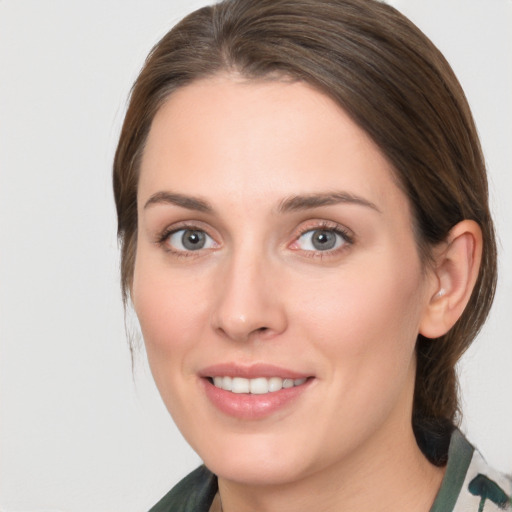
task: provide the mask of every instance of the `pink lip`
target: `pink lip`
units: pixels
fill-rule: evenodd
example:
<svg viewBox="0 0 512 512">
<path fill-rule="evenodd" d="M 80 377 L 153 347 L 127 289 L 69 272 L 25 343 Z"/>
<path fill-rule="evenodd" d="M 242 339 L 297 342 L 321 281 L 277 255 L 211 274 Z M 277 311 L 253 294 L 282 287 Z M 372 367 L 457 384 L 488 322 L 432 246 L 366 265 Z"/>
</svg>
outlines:
<svg viewBox="0 0 512 512">
<path fill-rule="evenodd" d="M 208 367 L 200 371 L 200 380 L 208 399 L 218 410 L 227 415 L 238 419 L 249 420 L 263 419 L 292 405 L 309 387 L 314 378 L 309 378 L 304 384 L 261 395 L 255 394 L 238 394 L 215 387 L 209 378 L 215 376 L 224 376 L 249 378 L 266 377 L 277 377 L 295 379 L 310 377 L 310 375 L 266 364 L 257 364 L 248 366 L 238 365 L 228 363 Z"/>
<path fill-rule="evenodd" d="M 249 379 L 253 378 L 262 377 L 268 378 L 275 377 L 294 379 L 296 379 L 308 377 L 312 375 L 294 371 L 280 367 L 261 363 L 249 365 L 245 365 L 230 363 L 225 363 L 223 364 L 218 364 L 207 367 L 201 370 L 198 374 L 202 377 L 227 376 L 234 377 L 241 377 Z"/>
</svg>

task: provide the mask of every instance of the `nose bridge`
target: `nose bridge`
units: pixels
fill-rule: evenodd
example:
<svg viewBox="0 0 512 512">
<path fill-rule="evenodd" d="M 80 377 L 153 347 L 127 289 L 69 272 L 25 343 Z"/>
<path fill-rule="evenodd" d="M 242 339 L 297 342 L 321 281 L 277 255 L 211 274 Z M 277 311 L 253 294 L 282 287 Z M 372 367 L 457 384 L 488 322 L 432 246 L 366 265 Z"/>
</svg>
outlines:
<svg viewBox="0 0 512 512">
<path fill-rule="evenodd" d="M 277 270 L 276 266 L 264 251 L 249 242 L 234 248 L 226 259 L 223 270 L 220 274 L 218 292 L 212 320 L 214 329 L 233 340 L 245 340 L 255 333 L 263 333 L 267 336 L 281 332 L 286 326 L 286 319 L 283 306 L 280 302 L 273 278 Z"/>
</svg>

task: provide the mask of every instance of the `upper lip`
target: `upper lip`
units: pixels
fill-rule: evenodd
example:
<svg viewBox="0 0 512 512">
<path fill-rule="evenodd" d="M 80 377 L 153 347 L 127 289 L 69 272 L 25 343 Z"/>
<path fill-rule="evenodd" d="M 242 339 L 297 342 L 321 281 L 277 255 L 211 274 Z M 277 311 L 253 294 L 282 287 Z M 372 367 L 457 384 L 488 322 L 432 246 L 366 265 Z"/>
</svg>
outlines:
<svg viewBox="0 0 512 512">
<path fill-rule="evenodd" d="M 205 378 L 218 376 L 241 377 L 249 379 L 260 377 L 270 378 L 277 377 L 292 379 L 297 379 L 309 377 L 312 375 L 305 373 L 269 364 L 259 363 L 247 365 L 235 363 L 222 363 L 209 366 L 202 369 L 199 373 L 200 376 Z"/>
</svg>

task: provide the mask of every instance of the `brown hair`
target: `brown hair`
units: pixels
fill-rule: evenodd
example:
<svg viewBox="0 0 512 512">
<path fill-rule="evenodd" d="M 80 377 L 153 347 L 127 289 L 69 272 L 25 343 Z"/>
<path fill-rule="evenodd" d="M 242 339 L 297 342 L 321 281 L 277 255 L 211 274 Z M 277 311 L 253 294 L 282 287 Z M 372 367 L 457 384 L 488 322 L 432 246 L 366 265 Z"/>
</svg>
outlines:
<svg viewBox="0 0 512 512">
<path fill-rule="evenodd" d="M 414 400 L 413 426 L 421 446 L 423 429 L 453 424 L 458 414 L 458 391 L 455 364 L 473 340 L 488 314 L 494 295 L 496 279 L 496 244 L 489 209 L 485 166 L 474 122 L 464 94 L 452 70 L 440 52 L 418 28 L 391 6 L 372 0 L 226 0 L 218 4 L 197 10 L 179 23 L 153 48 L 134 86 L 115 157 L 113 179 L 118 218 L 118 234 L 121 244 L 121 278 L 124 301 L 128 301 L 135 261 L 137 226 L 137 186 L 140 159 L 153 117 L 168 96 L 175 90 L 193 81 L 226 71 L 234 71 L 247 79 L 287 77 L 309 83 L 333 99 L 367 132 L 393 165 L 399 182 L 410 201 L 419 251 L 426 265 L 429 261 L 432 247 L 444 240 L 452 227 L 462 219 L 473 219 L 483 231 L 483 258 L 477 282 L 466 310 L 456 324 L 445 336 L 433 341 L 419 336 L 417 344 L 417 371 Z"/>
</svg>

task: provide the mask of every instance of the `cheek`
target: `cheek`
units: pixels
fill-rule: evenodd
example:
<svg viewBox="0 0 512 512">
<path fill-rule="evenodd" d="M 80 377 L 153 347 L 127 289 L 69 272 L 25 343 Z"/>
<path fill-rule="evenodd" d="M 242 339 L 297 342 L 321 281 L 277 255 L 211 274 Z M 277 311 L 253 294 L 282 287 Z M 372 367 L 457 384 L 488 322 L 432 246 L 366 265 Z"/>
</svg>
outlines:
<svg viewBox="0 0 512 512">
<path fill-rule="evenodd" d="M 351 358 L 355 366 L 359 361 L 362 367 L 373 361 L 382 368 L 388 360 L 390 367 L 409 360 L 414 350 L 422 308 L 422 276 L 419 264 L 409 266 L 397 265 L 391 257 L 387 262 L 382 260 L 342 270 L 330 279 L 310 288 L 307 294 L 296 290 L 291 295 L 304 297 L 298 304 L 296 318 L 303 318 L 302 329 L 307 329 L 310 337 L 318 346 L 330 351 L 335 358 Z"/>
<path fill-rule="evenodd" d="M 203 329 L 206 322 L 207 315 L 205 306 L 208 302 L 199 283 L 189 279 L 185 285 L 180 282 L 180 278 L 150 261 L 146 262 L 139 260 L 135 267 L 132 296 L 135 310 L 140 324 L 150 363 L 152 367 L 170 363 L 177 364 L 185 351 L 191 347 L 200 337 L 199 332 Z"/>
<path fill-rule="evenodd" d="M 186 425 L 188 404 L 186 397 L 191 395 L 187 392 L 197 377 L 192 372 L 190 362 L 203 336 L 204 327 L 208 324 L 205 308 L 207 301 L 204 296 L 204 291 L 188 282 L 188 286 L 181 283 L 172 273 L 152 264 L 144 265 L 140 264 L 135 266 L 133 290 L 133 303 L 140 325 L 145 345 L 147 357 L 155 383 L 169 412 L 178 425 Z"/>
</svg>

